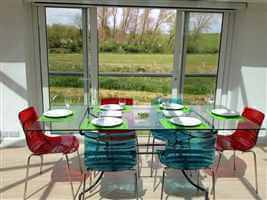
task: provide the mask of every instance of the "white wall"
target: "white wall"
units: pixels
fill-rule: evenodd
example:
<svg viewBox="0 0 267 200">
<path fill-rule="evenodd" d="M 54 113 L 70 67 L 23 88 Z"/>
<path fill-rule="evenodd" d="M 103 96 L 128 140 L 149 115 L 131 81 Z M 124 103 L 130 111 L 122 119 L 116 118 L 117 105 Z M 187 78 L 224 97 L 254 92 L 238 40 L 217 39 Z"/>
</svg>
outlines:
<svg viewBox="0 0 267 200">
<path fill-rule="evenodd" d="M 238 12 L 236 16 L 235 26 L 231 58 L 230 63 L 229 84 L 228 103 L 228 107 L 242 111 L 244 106 L 251 106 L 257 108 L 267 114 L 267 48 L 267 4 L 248 4 L 248 9 Z M 264 124 L 267 128 L 267 119 Z"/>
<path fill-rule="evenodd" d="M 10 136 L 12 137 L 5 137 L 1 144 L 12 141 L 16 141 L 19 137 L 24 137 L 20 124 L 18 120 L 18 112 L 24 108 L 28 105 L 27 100 L 28 98 L 26 84 L 26 80 L 24 46 L 24 32 L 25 28 L 24 17 L 24 10 L 22 0 L 10 0 L 8 1 L 0 1 L 0 129 L 1 135 Z"/>
</svg>

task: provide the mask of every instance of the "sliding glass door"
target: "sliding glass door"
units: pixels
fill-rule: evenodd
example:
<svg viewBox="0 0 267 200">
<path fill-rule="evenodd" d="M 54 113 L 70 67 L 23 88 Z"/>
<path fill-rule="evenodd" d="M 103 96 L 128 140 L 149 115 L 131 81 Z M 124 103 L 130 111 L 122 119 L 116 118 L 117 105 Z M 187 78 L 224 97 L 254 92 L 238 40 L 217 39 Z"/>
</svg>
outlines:
<svg viewBox="0 0 267 200">
<path fill-rule="evenodd" d="M 94 8 L 74 8 L 52 7 L 40 7 L 38 8 L 40 31 L 39 29 L 40 38 L 41 60 L 43 95 L 44 110 L 63 105 L 67 108 L 73 105 L 78 105 L 90 102 L 97 101 L 92 97 L 97 95 L 97 82 L 91 78 L 97 76 L 97 39 L 96 28 L 93 28 L 94 23 L 96 27 L 96 13 Z"/>
<path fill-rule="evenodd" d="M 214 103 L 216 95 L 218 76 L 223 70 L 218 70 L 220 65 L 224 65 L 220 62 L 221 35 L 226 33 L 222 26 L 225 12 L 191 11 L 183 10 L 158 8 L 124 7 L 104 7 L 68 5 L 67 7 L 37 5 L 39 20 L 40 60 L 42 73 L 43 101 L 45 110 L 58 105 L 81 104 L 97 104 L 99 98 L 124 96 L 134 98 L 137 104 L 148 104 L 157 96 L 182 98 L 186 104 L 197 104 Z"/>
</svg>

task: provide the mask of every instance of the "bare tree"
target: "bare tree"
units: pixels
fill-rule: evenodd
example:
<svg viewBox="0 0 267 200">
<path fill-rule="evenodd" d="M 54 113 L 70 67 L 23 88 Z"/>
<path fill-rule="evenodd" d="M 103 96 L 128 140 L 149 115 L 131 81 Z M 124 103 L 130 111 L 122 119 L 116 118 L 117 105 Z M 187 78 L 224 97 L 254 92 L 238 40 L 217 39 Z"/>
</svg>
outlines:
<svg viewBox="0 0 267 200">
<path fill-rule="evenodd" d="M 82 27 L 82 21 L 81 14 L 76 14 L 73 19 L 73 22 L 75 26 L 77 26 L 81 31 Z"/>
<path fill-rule="evenodd" d="M 121 23 L 120 26 L 121 32 L 124 36 L 125 35 L 128 29 L 129 23 L 130 22 L 131 8 L 124 8 L 123 10 Z"/>
<path fill-rule="evenodd" d="M 156 37 L 158 32 L 161 31 L 163 25 L 165 25 L 165 27 L 168 27 L 173 26 L 173 25 L 175 21 L 175 12 L 172 10 L 167 10 L 161 9 L 158 16 L 157 17 L 155 22 L 154 25 L 153 29 L 152 34 L 153 39 L 152 39 L 155 43 Z M 165 32 L 164 30 L 163 32 Z"/>
<path fill-rule="evenodd" d="M 131 19 L 129 23 L 129 30 L 128 30 L 130 34 L 134 37 L 132 38 L 135 39 L 137 34 L 139 17 L 139 9 L 137 8 L 131 8 L 132 10 L 131 15 L 132 13 L 131 18 Z"/>
<path fill-rule="evenodd" d="M 118 9 L 116 8 L 111 8 L 111 12 L 113 24 L 112 33 L 113 31 L 112 36 L 113 34 L 113 40 L 115 38 L 116 32 L 117 19 Z"/>
<path fill-rule="evenodd" d="M 145 8 L 143 11 L 142 15 L 140 16 L 142 16 L 142 20 L 141 33 L 139 42 L 142 43 L 143 41 L 144 34 L 148 28 L 149 17 L 151 9 Z"/>
<path fill-rule="evenodd" d="M 193 38 L 197 39 L 200 35 L 200 33 L 209 31 L 214 22 L 214 14 L 195 13 L 194 14 L 193 12 L 190 16 L 190 30 L 191 28 L 190 32 L 193 37 Z"/>
<path fill-rule="evenodd" d="M 99 18 L 98 22 L 99 20 L 98 26 L 100 34 L 100 38 L 103 40 L 105 40 L 109 33 L 110 29 L 108 25 L 108 19 L 110 15 L 110 10 L 108 8 L 104 7 L 99 7 L 97 10 L 98 20 Z"/>
</svg>

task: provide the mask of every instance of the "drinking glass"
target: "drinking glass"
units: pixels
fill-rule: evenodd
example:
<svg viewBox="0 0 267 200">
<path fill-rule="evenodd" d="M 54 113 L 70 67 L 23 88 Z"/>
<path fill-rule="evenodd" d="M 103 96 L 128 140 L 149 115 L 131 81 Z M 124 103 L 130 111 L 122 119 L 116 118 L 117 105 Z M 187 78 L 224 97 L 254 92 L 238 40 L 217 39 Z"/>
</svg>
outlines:
<svg viewBox="0 0 267 200">
<path fill-rule="evenodd" d="M 214 101 L 215 103 L 214 95 L 210 94 L 212 95 L 209 95 L 207 100 L 209 107 L 210 110 L 214 108 Z"/>
<path fill-rule="evenodd" d="M 64 100 L 65 106 L 66 109 L 70 109 L 70 108 L 72 101 L 71 96 L 65 96 Z"/>
</svg>

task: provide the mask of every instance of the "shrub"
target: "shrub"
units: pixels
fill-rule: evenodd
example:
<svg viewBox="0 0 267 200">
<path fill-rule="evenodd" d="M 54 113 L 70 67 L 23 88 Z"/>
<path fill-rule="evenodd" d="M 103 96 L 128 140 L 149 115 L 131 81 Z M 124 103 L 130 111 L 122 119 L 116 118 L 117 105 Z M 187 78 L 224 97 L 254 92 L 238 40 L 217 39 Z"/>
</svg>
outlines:
<svg viewBox="0 0 267 200">
<path fill-rule="evenodd" d="M 49 53 L 52 53 L 65 54 L 71 53 L 71 49 L 61 48 L 50 48 L 49 51 Z"/>
<path fill-rule="evenodd" d="M 78 77 L 53 77 L 49 79 L 49 83 L 50 87 L 66 87 L 79 88 L 83 88 L 83 81 Z"/>
<path fill-rule="evenodd" d="M 100 43 L 100 47 L 98 48 L 100 48 L 100 52 L 119 52 L 119 50 L 120 48 L 118 43 L 112 40 L 107 40 L 109 41 L 105 41 Z"/>
</svg>

